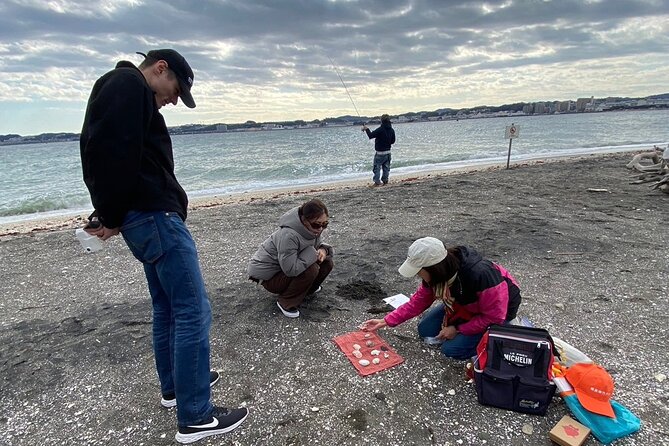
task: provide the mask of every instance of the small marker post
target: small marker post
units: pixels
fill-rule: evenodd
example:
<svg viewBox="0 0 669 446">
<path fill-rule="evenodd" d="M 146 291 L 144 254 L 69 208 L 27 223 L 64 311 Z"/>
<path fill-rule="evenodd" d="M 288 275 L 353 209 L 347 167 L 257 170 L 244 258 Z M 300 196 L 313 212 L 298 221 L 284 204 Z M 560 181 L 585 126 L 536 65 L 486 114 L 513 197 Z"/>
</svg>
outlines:
<svg viewBox="0 0 669 446">
<path fill-rule="evenodd" d="M 506 127 L 505 138 L 509 138 L 509 145 L 508 150 L 507 163 L 506 168 L 509 169 L 510 163 L 510 157 L 511 153 L 512 141 L 514 138 L 518 137 L 519 133 L 519 127 L 512 123 L 511 125 Z"/>
</svg>

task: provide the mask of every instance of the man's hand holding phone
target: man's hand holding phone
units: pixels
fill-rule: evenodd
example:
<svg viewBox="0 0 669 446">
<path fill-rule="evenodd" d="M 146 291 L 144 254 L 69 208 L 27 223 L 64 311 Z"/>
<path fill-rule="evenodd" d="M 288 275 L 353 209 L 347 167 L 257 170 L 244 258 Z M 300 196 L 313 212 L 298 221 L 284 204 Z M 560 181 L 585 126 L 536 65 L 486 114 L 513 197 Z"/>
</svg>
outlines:
<svg viewBox="0 0 669 446">
<path fill-rule="evenodd" d="M 108 228 L 102 225 L 100 221 L 95 216 L 89 220 L 88 224 L 83 228 L 88 234 L 97 236 L 103 240 L 103 241 L 108 239 L 111 237 L 119 234 L 119 228 Z"/>
<path fill-rule="evenodd" d="M 102 226 L 99 220 L 95 217 L 91 218 L 84 228 L 86 230 L 93 229 L 97 229 L 101 227 Z"/>
</svg>

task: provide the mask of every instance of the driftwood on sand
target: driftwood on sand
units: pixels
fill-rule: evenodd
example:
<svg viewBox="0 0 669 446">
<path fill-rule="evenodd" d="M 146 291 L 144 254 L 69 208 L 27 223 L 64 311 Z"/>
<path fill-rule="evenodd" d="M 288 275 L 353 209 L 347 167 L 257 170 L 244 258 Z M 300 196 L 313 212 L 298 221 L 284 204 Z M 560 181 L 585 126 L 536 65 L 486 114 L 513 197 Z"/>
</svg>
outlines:
<svg viewBox="0 0 669 446">
<path fill-rule="evenodd" d="M 637 178 L 629 183 L 631 184 L 639 184 L 653 182 L 650 186 L 653 190 L 658 189 L 663 192 L 669 194 L 669 146 L 663 151 L 660 147 L 654 146 L 652 151 L 638 154 L 633 157 L 626 167 L 642 173 L 633 178 Z"/>
</svg>

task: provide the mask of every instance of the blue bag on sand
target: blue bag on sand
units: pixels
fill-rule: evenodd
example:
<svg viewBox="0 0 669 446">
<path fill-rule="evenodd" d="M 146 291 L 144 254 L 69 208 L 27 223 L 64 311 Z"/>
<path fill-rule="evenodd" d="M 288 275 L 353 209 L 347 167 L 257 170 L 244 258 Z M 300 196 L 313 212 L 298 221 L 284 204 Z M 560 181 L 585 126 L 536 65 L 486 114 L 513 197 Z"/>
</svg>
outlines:
<svg viewBox="0 0 669 446">
<path fill-rule="evenodd" d="M 576 394 L 572 394 L 563 396 L 565 402 L 578 421 L 589 428 L 594 436 L 603 444 L 607 444 L 638 431 L 641 427 L 641 423 L 640 419 L 625 407 L 613 400 L 610 401 L 614 411 L 616 418 L 612 418 L 605 416 L 596 414 L 585 409 L 579 401 Z"/>
</svg>

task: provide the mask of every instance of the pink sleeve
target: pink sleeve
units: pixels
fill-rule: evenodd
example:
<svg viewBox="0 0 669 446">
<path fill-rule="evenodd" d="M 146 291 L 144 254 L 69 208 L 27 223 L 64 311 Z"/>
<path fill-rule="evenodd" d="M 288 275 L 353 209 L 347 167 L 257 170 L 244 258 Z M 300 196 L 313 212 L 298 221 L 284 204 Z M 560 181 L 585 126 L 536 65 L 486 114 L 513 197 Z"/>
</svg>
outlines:
<svg viewBox="0 0 669 446">
<path fill-rule="evenodd" d="M 457 327 L 459 332 L 465 335 L 471 335 L 483 333 L 490 324 L 501 324 L 505 321 L 508 304 L 508 287 L 506 281 L 502 281 L 501 283 L 494 287 L 486 289 L 478 294 L 478 313 L 470 320 L 462 324 Z"/>
<path fill-rule="evenodd" d="M 435 299 L 432 289 L 421 283 L 420 287 L 416 291 L 410 298 L 410 300 L 385 316 L 384 319 L 388 326 L 393 327 L 398 325 L 410 319 L 419 315 L 432 305 Z"/>
</svg>

